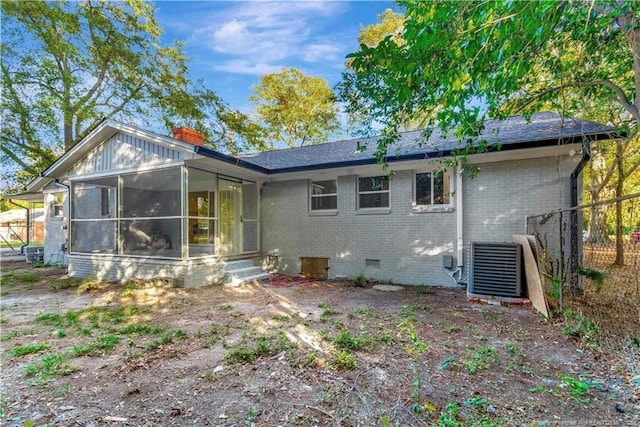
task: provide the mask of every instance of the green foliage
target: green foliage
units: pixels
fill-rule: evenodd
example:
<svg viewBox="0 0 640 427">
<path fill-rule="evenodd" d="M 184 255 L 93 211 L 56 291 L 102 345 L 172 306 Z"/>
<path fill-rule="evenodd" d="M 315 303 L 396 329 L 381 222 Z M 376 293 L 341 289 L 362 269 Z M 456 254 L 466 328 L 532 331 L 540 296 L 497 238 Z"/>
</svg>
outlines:
<svg viewBox="0 0 640 427">
<path fill-rule="evenodd" d="M 295 68 L 283 68 L 280 72 L 263 75 L 259 84 L 254 86 L 252 95 L 250 99 L 255 106 L 256 113 L 263 127 L 263 133 L 267 148 L 272 148 L 276 142 L 292 147 L 325 142 L 330 134 L 341 127 L 337 119 L 338 110 L 335 104 L 335 95 L 325 79 L 307 76 Z"/>
<path fill-rule="evenodd" d="M 224 355 L 224 359 L 230 363 L 237 363 L 244 364 L 249 363 L 261 357 L 274 355 L 282 351 L 295 348 L 295 344 L 290 341 L 283 332 L 276 334 L 267 334 L 255 336 L 244 336 L 241 342 L 233 347 Z"/>
<path fill-rule="evenodd" d="M 160 338 L 152 341 L 148 343 L 145 347 L 146 351 L 151 352 L 158 350 L 158 349 L 175 341 L 176 340 L 182 340 L 186 339 L 188 335 L 185 331 L 181 330 L 176 330 L 167 332 Z"/>
<path fill-rule="evenodd" d="M 77 369 L 67 364 L 68 356 L 60 353 L 52 353 L 42 358 L 40 361 L 29 364 L 25 368 L 25 374 L 29 377 L 34 377 L 31 383 L 31 385 L 41 386 L 47 383 L 53 375 L 69 375 L 77 370 Z"/>
<path fill-rule="evenodd" d="M 593 321 L 588 319 L 568 309 L 565 312 L 566 324 L 560 329 L 564 334 L 578 339 L 582 345 L 596 354 L 600 352 L 600 348 L 598 341 L 599 329 Z"/>
<path fill-rule="evenodd" d="M 566 375 L 561 377 L 562 382 L 559 387 L 566 387 L 571 397 L 583 403 L 589 403 L 589 399 L 584 397 L 590 390 L 590 386 L 588 382 Z"/>
<path fill-rule="evenodd" d="M 1 147 L 2 157 L 13 167 L 3 168 L 5 178 L 24 183 L 37 172 L 43 170 L 66 149 L 70 148 L 104 117 L 124 120 L 145 120 L 168 130 L 177 124 L 190 126 L 205 134 L 207 142 L 228 143 L 228 129 L 242 130 L 242 126 L 228 119 L 234 115 L 214 93 L 189 77 L 184 46 L 178 42 L 168 45 L 162 41 L 163 30 L 155 19 L 155 5 L 141 0 L 127 0 L 119 2 L 32 2 L 7 0 L 1 2 L 3 35 L 2 39 L 0 77 L 3 86 Z M 25 170 L 15 177 L 16 167 Z"/>
<path fill-rule="evenodd" d="M 28 271 L 21 273 L 17 273 L 13 275 L 14 278 L 19 281 L 29 283 L 38 282 L 42 277 L 41 273 L 34 271 Z"/>
<path fill-rule="evenodd" d="M 343 349 L 336 352 L 333 356 L 333 366 L 337 369 L 343 371 L 353 370 L 358 368 L 357 358 L 352 354 L 346 350 Z"/>
<path fill-rule="evenodd" d="M 344 328 L 331 340 L 333 345 L 340 349 L 345 350 L 360 350 L 365 346 L 365 341 L 360 337 L 352 335 L 348 329 Z"/>
<path fill-rule="evenodd" d="M 353 285 L 357 287 L 363 287 L 366 279 L 364 273 L 360 273 L 356 275 L 352 280 Z"/>
<path fill-rule="evenodd" d="M 367 125 L 384 124 L 383 138 L 377 142 L 376 155 L 381 163 L 407 118 L 423 117 L 425 111 L 432 112 L 425 118 L 423 127 L 429 130 L 439 128 L 460 141 L 461 147 L 453 156 L 464 161 L 469 154 L 486 151 L 488 145 L 474 138 L 480 135 L 488 118 L 502 118 L 516 114 L 527 114 L 542 109 L 579 113 L 584 99 L 611 104 L 611 98 L 636 124 L 640 114 L 633 100 L 639 98 L 636 87 L 640 87 L 640 66 L 634 59 L 640 54 L 640 44 L 636 43 L 640 28 L 637 24 L 640 4 L 630 1 L 615 3 L 598 0 L 594 3 L 542 1 L 536 2 L 427 2 L 416 0 L 404 0 L 397 3 L 405 10 L 403 41 L 388 35 L 373 47 L 362 43 L 357 52 L 348 55 L 352 68 L 345 72 L 338 88 L 339 99 L 345 103 L 347 112 L 364 118 Z"/>
<path fill-rule="evenodd" d="M 475 374 L 482 371 L 488 370 L 492 363 L 498 362 L 499 358 L 496 352 L 493 348 L 487 346 L 476 350 L 464 356 L 461 361 L 466 371 L 471 374 Z"/>
<path fill-rule="evenodd" d="M 38 344 L 33 344 L 22 346 L 17 346 L 12 349 L 14 356 L 18 357 L 29 354 L 38 353 L 48 349 L 49 345 L 45 343 L 36 343 Z"/>
</svg>

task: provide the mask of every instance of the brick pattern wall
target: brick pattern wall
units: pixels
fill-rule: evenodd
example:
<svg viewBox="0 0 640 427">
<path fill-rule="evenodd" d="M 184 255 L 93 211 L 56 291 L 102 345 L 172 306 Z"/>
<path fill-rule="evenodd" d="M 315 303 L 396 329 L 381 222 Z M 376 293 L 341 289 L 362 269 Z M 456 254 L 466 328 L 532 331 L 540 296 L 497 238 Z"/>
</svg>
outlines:
<svg viewBox="0 0 640 427">
<path fill-rule="evenodd" d="M 44 191 L 44 206 L 45 212 L 44 235 L 44 263 L 50 263 L 67 264 L 67 251 L 61 249 L 61 245 L 67 244 L 68 229 L 63 228 L 68 227 L 69 209 L 68 191 L 64 188 L 51 184 Z M 57 194 L 62 194 L 63 198 L 63 217 L 54 217 L 53 212 L 53 203 Z"/>
<path fill-rule="evenodd" d="M 261 195 L 262 217 L 262 240 L 263 256 L 279 255 L 280 271 L 290 274 L 300 274 L 300 257 L 324 257 L 330 260 L 329 278 L 334 278 L 338 276 L 354 277 L 361 273 L 367 277 L 407 284 L 452 285 L 442 266 L 442 255 L 453 255 L 456 232 L 455 211 L 443 212 L 414 213 L 412 209 L 412 189 L 413 171 L 401 171 L 390 181 L 390 213 L 367 214 L 356 210 L 356 188 L 357 176 L 351 175 L 338 177 L 338 204 L 337 215 L 318 216 L 308 211 L 308 180 L 268 183 L 263 186 Z M 365 259 L 380 260 L 380 267 L 365 267 Z"/>
<path fill-rule="evenodd" d="M 125 282 L 132 279 L 169 279 L 179 287 L 192 288 L 222 283 L 224 277 L 223 266 L 217 259 L 181 260 L 165 260 L 83 255 L 70 255 L 68 262 L 68 272 L 71 277 L 89 278 L 99 280 Z"/>
<path fill-rule="evenodd" d="M 262 220 L 262 256 L 278 255 L 279 271 L 290 274 L 300 274 L 300 257 L 325 257 L 330 259 L 329 277 L 343 276 L 352 277 L 362 273 L 367 277 L 392 281 L 400 284 L 456 286 L 443 267 L 443 255 L 455 255 L 456 225 L 456 210 L 455 184 L 452 200 L 453 209 L 443 212 L 415 213 L 412 208 L 412 189 L 413 171 L 399 171 L 390 184 L 390 213 L 363 216 L 356 209 L 356 176 L 339 176 L 338 181 L 338 215 L 316 216 L 308 212 L 308 180 L 266 183 L 261 192 Z M 525 216 L 569 206 L 569 176 L 575 165 L 575 159 L 545 158 L 482 164 L 477 177 L 463 179 L 464 229 L 464 245 L 471 241 L 510 241 L 512 234 L 525 232 Z M 380 268 L 365 266 L 365 259 L 380 259 Z"/>
<path fill-rule="evenodd" d="M 524 234 L 526 230 L 525 218 L 529 215 L 546 213 L 550 211 L 570 206 L 570 175 L 579 159 L 575 158 L 549 158 L 482 164 L 476 178 L 464 178 L 464 242 L 475 241 L 511 241 L 512 234 Z"/>
</svg>

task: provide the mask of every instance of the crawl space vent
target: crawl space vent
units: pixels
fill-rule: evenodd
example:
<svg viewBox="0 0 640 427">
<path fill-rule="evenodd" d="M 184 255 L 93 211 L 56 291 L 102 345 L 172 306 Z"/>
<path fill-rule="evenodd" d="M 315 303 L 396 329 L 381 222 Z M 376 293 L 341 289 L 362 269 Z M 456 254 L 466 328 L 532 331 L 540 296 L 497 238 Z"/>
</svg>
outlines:
<svg viewBox="0 0 640 427">
<path fill-rule="evenodd" d="M 365 259 L 365 267 L 380 268 L 380 260 L 378 259 Z"/>
<path fill-rule="evenodd" d="M 523 293 L 522 278 L 523 280 L 522 249 L 519 244 L 508 242 L 501 243 L 495 242 L 470 242 L 468 284 L 470 293 L 481 295 L 504 297 L 522 297 Z"/>
</svg>

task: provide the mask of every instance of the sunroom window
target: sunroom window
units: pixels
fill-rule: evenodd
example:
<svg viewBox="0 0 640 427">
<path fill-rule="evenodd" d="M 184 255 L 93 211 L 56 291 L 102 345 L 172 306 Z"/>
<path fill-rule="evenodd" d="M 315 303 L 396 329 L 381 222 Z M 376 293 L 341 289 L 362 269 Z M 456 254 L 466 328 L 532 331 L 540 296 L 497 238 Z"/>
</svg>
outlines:
<svg viewBox="0 0 640 427">
<path fill-rule="evenodd" d="M 116 205 L 117 176 L 72 182 L 72 217 L 71 250 L 75 252 L 102 253 L 117 253 L 117 214 L 111 210 Z"/>
<path fill-rule="evenodd" d="M 207 255 L 211 255 L 215 254 L 215 238 L 217 230 L 216 205 L 216 200 L 217 178 L 215 174 L 194 168 L 188 168 L 188 225 L 187 229 L 189 246 L 189 256 Z"/>
<path fill-rule="evenodd" d="M 120 230 L 123 254 L 146 256 L 150 255 L 172 257 L 181 257 L 181 171 L 179 167 L 169 169 L 122 175 L 121 215 Z"/>
</svg>

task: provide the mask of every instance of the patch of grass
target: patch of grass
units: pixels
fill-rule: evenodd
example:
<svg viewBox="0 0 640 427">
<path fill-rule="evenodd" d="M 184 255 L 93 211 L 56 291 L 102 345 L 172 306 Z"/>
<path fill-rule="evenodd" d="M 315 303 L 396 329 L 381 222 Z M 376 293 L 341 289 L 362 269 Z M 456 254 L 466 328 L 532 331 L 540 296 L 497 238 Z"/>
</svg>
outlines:
<svg viewBox="0 0 640 427">
<path fill-rule="evenodd" d="M 212 324 L 208 335 L 208 339 L 205 341 L 204 348 L 211 348 L 220 341 L 222 337 L 230 335 L 231 331 L 230 330 L 231 328 L 229 324 L 226 324 L 222 326 L 215 324 Z"/>
<path fill-rule="evenodd" d="M 587 382 L 580 379 L 565 375 L 559 378 L 563 381 L 559 385 L 560 388 L 566 388 L 570 396 L 576 400 L 582 403 L 588 404 L 590 400 L 584 396 L 590 391 L 590 384 Z"/>
<path fill-rule="evenodd" d="M 367 317 L 372 317 L 376 315 L 376 310 L 370 307 L 360 307 L 356 308 L 356 313 L 362 315 L 369 316 Z"/>
<path fill-rule="evenodd" d="M 364 346 L 366 340 L 361 337 L 352 335 L 350 331 L 346 328 L 341 330 L 331 341 L 332 344 L 339 349 L 344 350 L 355 350 L 353 351 L 361 350 Z"/>
<path fill-rule="evenodd" d="M 67 364 L 68 356 L 60 353 L 52 353 L 42 358 L 40 361 L 27 365 L 25 368 L 25 374 L 29 377 L 34 377 L 30 384 L 37 386 L 41 386 L 47 383 L 53 375 L 69 375 L 78 369 Z"/>
<path fill-rule="evenodd" d="M 140 334 L 138 335 L 147 334 L 158 334 L 166 331 L 167 327 L 157 325 L 135 324 L 130 324 L 120 328 L 109 328 L 108 331 L 113 333 L 117 333 L 123 335 Z"/>
<path fill-rule="evenodd" d="M 165 333 L 161 338 L 154 340 L 147 344 L 145 348 L 148 352 L 156 351 L 158 349 L 163 346 L 171 343 L 177 340 L 182 340 L 187 338 L 187 333 L 182 330 L 177 330 Z"/>
<path fill-rule="evenodd" d="M 225 354 L 224 358 L 227 362 L 244 364 L 249 363 L 261 357 L 275 355 L 282 351 L 294 348 L 297 346 L 289 340 L 283 332 L 276 334 L 267 334 L 254 337 L 244 336 L 241 342 L 232 348 Z"/>
<path fill-rule="evenodd" d="M 498 362 L 498 356 L 496 352 L 493 348 L 486 346 L 488 347 L 483 347 L 462 358 L 462 363 L 466 371 L 471 374 L 475 374 L 481 371 L 488 370 L 491 364 Z"/>
<path fill-rule="evenodd" d="M 230 304 L 222 304 L 215 307 L 215 308 L 222 311 L 229 311 L 233 310 L 233 306 Z"/>
<path fill-rule="evenodd" d="M 286 322 L 291 319 L 289 316 L 285 315 L 274 315 L 273 317 L 272 315 L 272 320 L 276 321 L 277 322 Z"/>
<path fill-rule="evenodd" d="M 40 272 L 32 271 L 25 271 L 27 272 L 18 273 L 14 273 L 13 277 L 18 281 L 24 282 L 27 283 L 31 283 L 39 281 L 42 277 L 41 273 Z"/>
<path fill-rule="evenodd" d="M 100 337 L 91 343 L 78 345 L 73 346 L 72 350 L 74 357 L 81 357 L 87 355 L 94 356 L 98 356 L 102 354 L 106 351 L 110 351 L 121 341 L 121 337 L 114 335 L 107 335 Z"/>
<path fill-rule="evenodd" d="M 565 311 L 566 323 L 561 329 L 564 334 L 578 340 L 582 346 L 597 354 L 600 353 L 600 349 L 597 338 L 600 332 L 599 329 L 594 322 L 583 317 L 581 314 L 574 313 L 569 309 Z"/>
<path fill-rule="evenodd" d="M 36 343 L 38 344 L 33 344 L 22 346 L 13 347 L 12 351 L 15 357 L 25 356 L 23 355 L 38 353 L 48 349 L 49 345 L 45 343 Z"/>
<path fill-rule="evenodd" d="M 484 309 L 479 312 L 484 319 L 484 320 L 491 324 L 498 324 L 503 322 L 502 314 L 501 313 L 486 309 Z"/>
<path fill-rule="evenodd" d="M 339 312 L 330 308 L 326 303 L 323 302 L 318 305 L 318 307 L 323 309 L 323 310 L 320 316 L 322 318 L 326 318 L 326 317 L 335 315 L 339 314 Z"/>
<path fill-rule="evenodd" d="M 63 319 L 61 315 L 54 313 L 44 313 L 37 316 L 35 320 L 39 322 L 49 326 L 62 327 L 63 325 Z"/>
<path fill-rule="evenodd" d="M 357 358 L 352 354 L 346 350 L 339 350 L 334 354 L 332 362 L 334 367 L 339 370 L 344 371 L 353 370 L 358 368 Z"/>
<path fill-rule="evenodd" d="M 461 331 L 461 328 L 458 326 L 457 326 L 453 325 L 455 326 L 450 326 L 444 329 L 444 332 L 449 333 L 457 333 Z"/>
<path fill-rule="evenodd" d="M 428 286 L 424 285 L 419 285 L 417 286 L 416 287 L 416 291 L 418 295 L 424 295 L 430 293 L 430 289 Z"/>
<path fill-rule="evenodd" d="M 70 278 L 61 279 L 55 282 L 49 284 L 49 288 L 53 290 L 69 289 L 70 288 L 74 287 L 78 287 L 79 283 L 80 282 L 76 279 L 69 277 Z"/>
</svg>

